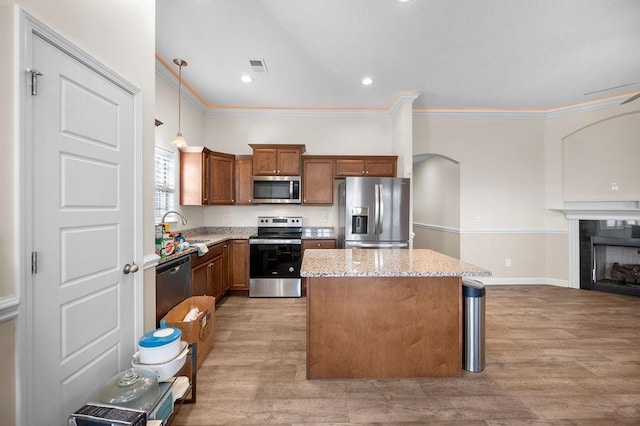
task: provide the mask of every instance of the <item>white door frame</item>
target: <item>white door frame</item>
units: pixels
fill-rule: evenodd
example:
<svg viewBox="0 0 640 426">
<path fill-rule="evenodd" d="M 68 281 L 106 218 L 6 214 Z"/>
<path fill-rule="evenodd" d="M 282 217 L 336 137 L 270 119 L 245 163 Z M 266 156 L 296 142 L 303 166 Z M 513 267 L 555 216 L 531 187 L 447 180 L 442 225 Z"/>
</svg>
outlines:
<svg viewBox="0 0 640 426">
<path fill-rule="evenodd" d="M 131 242 L 134 250 L 134 263 L 143 265 L 143 163 L 142 159 L 143 145 L 143 102 L 141 90 L 123 78 L 18 6 L 16 6 L 14 17 L 19 58 L 15 72 L 18 80 L 15 96 L 18 109 L 16 135 L 14 139 L 14 162 L 16 166 L 16 207 L 15 211 L 18 272 L 16 278 L 20 302 L 17 320 L 16 367 L 16 424 L 30 424 L 30 412 L 35 408 L 29 406 L 33 398 L 33 386 L 34 380 L 28 368 L 33 360 L 32 325 L 29 321 L 33 314 L 32 292 L 31 257 L 33 236 L 32 227 L 33 214 L 32 191 L 32 151 L 33 143 L 30 126 L 33 121 L 30 89 L 31 77 L 27 70 L 31 69 L 32 45 L 32 37 L 36 34 L 76 60 L 132 95 L 134 104 L 134 204 L 134 234 Z M 134 296 L 134 336 L 143 335 L 143 274 L 133 274 Z M 97 387 L 102 385 L 96 382 Z"/>
</svg>

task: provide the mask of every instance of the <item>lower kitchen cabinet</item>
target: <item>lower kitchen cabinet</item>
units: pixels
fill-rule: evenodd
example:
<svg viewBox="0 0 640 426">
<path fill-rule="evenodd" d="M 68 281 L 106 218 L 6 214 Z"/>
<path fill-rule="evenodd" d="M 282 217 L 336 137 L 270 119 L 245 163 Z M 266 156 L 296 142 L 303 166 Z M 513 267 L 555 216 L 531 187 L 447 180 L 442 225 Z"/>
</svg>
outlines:
<svg viewBox="0 0 640 426">
<path fill-rule="evenodd" d="M 210 295 L 216 298 L 216 302 L 220 301 L 227 291 L 237 291 L 248 292 L 249 286 L 249 247 L 248 240 L 230 240 L 209 247 L 209 251 L 203 256 L 199 256 L 195 253 L 191 255 L 191 262 L 192 268 L 191 272 L 192 296 Z"/>
<path fill-rule="evenodd" d="M 230 290 L 247 291 L 249 290 L 249 247 L 248 240 L 233 240 L 229 242 L 230 246 L 230 260 Z"/>
<path fill-rule="evenodd" d="M 223 250 L 223 244 L 218 244 L 209 248 L 209 251 L 203 256 L 199 256 L 195 253 L 191 255 L 192 273 L 191 271 L 192 296 L 206 295 L 213 296 L 218 301 L 224 293 L 223 272 L 224 263 Z"/>
</svg>

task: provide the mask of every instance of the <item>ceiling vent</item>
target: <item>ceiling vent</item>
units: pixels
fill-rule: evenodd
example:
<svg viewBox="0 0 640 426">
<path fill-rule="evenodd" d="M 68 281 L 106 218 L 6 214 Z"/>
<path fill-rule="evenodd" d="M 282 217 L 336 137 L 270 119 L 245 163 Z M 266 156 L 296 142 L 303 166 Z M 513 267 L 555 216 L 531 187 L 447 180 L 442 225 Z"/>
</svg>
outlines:
<svg viewBox="0 0 640 426">
<path fill-rule="evenodd" d="M 259 73 L 268 73 L 266 65 L 264 61 L 263 60 L 255 59 L 250 59 L 249 62 L 251 67 L 254 72 Z"/>
</svg>

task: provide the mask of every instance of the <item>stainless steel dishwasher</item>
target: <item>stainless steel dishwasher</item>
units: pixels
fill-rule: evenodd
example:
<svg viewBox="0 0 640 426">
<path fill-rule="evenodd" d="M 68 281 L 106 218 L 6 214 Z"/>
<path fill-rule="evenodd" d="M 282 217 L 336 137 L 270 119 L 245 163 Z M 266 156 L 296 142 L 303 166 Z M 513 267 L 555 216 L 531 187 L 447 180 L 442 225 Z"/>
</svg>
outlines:
<svg viewBox="0 0 640 426">
<path fill-rule="evenodd" d="M 175 306 L 192 295 L 191 282 L 191 260 L 189 254 L 160 265 L 156 268 L 156 326 L 159 326 L 160 319 L 166 314 Z"/>
</svg>

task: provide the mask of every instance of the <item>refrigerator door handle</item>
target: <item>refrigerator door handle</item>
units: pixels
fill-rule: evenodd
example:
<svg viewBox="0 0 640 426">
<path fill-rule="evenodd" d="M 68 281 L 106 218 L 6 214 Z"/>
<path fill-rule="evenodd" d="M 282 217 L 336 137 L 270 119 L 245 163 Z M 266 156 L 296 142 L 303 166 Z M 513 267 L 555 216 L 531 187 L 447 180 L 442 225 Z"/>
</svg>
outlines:
<svg viewBox="0 0 640 426">
<path fill-rule="evenodd" d="M 379 193 L 378 202 L 379 209 L 378 220 L 378 233 L 381 234 L 383 233 L 384 207 L 384 199 L 383 195 L 384 193 L 384 189 L 383 184 L 378 184 L 378 189 Z"/>
<path fill-rule="evenodd" d="M 382 243 L 376 242 L 371 243 L 352 241 L 347 241 L 344 248 L 408 248 L 408 242 Z"/>
<path fill-rule="evenodd" d="M 379 208 L 380 204 L 380 195 L 379 186 L 378 184 L 374 184 L 374 234 L 378 234 L 380 217 L 379 218 L 380 210 Z"/>
</svg>

